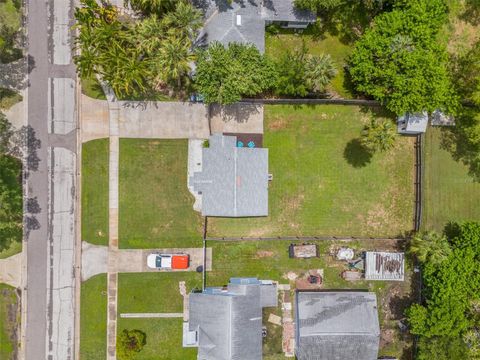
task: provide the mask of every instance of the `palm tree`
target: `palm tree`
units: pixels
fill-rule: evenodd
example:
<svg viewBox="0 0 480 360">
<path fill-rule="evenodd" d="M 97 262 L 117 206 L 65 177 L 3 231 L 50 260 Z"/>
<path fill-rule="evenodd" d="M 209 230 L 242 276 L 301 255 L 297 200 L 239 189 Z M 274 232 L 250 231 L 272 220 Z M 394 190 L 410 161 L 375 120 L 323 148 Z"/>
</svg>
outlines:
<svg viewBox="0 0 480 360">
<path fill-rule="evenodd" d="M 450 246 L 446 237 L 442 235 L 440 235 L 433 231 L 428 231 L 414 236 L 410 242 L 409 248 L 409 252 L 417 257 L 418 260 L 422 263 L 426 263 L 439 264 L 446 259 L 447 259 L 451 252 Z"/>
<path fill-rule="evenodd" d="M 156 67 L 158 69 L 157 84 L 167 83 L 180 88 L 183 80 L 187 77 L 191 69 L 190 64 L 194 61 L 194 56 L 191 50 L 191 44 L 184 39 L 177 37 L 171 36 L 164 40 L 159 51 Z"/>
<path fill-rule="evenodd" d="M 331 79 L 335 77 L 337 73 L 336 69 L 330 55 L 326 54 L 323 54 L 319 56 L 311 56 L 307 58 L 305 66 L 306 66 L 306 83 L 308 88 L 315 92 L 324 92 L 327 85 L 330 83 Z"/>
<path fill-rule="evenodd" d="M 364 146 L 369 150 L 374 152 L 377 151 L 387 151 L 391 149 L 394 145 L 396 137 L 396 133 L 392 121 L 388 120 L 383 120 L 379 121 L 373 118 L 372 117 L 369 124 L 365 125 L 365 126 L 362 132 L 362 137 L 361 141 Z"/>
<path fill-rule="evenodd" d="M 174 34 L 178 36 L 180 34 L 182 36 L 193 40 L 195 38 L 197 31 L 201 28 L 202 24 L 202 13 L 191 4 L 187 2 L 183 1 L 179 1 L 176 6 L 174 11 L 168 12 L 163 19 L 164 25 L 168 29 Z"/>
<path fill-rule="evenodd" d="M 146 16 L 153 14 L 160 16 L 162 16 L 166 13 L 173 10 L 175 7 L 175 3 L 180 0 L 124 0 L 125 5 L 130 5 L 133 10 L 143 13 Z"/>
</svg>

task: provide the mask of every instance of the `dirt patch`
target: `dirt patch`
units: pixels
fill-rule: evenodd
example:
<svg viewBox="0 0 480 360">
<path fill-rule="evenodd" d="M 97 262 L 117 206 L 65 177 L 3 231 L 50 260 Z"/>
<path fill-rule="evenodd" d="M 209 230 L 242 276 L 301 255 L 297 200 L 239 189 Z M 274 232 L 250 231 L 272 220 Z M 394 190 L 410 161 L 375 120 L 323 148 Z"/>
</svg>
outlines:
<svg viewBox="0 0 480 360">
<path fill-rule="evenodd" d="M 392 329 L 385 329 L 381 331 L 380 346 L 380 348 L 383 348 L 393 343 L 395 339 L 395 331 Z"/>
<path fill-rule="evenodd" d="M 449 53 L 454 54 L 461 53 L 466 51 L 471 48 L 480 37 L 480 30 L 479 26 L 475 26 L 468 22 L 460 19 L 455 19 L 451 24 L 452 29 L 449 41 L 447 47 Z"/>
<path fill-rule="evenodd" d="M 256 252 L 255 257 L 256 259 L 272 257 L 274 254 L 274 252 L 272 251 L 260 250 Z"/>
<path fill-rule="evenodd" d="M 267 128 L 272 131 L 285 129 L 287 126 L 287 121 L 283 118 L 275 118 L 267 123 Z"/>
</svg>

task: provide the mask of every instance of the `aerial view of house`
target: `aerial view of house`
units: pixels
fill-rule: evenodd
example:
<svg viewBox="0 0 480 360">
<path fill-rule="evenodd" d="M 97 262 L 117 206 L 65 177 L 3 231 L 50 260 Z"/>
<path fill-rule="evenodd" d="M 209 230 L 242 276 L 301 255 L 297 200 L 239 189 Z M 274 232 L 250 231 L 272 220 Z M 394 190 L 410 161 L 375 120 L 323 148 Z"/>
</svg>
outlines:
<svg viewBox="0 0 480 360">
<path fill-rule="evenodd" d="M 480 358 L 480 62 L 480 2 L 476 0 L 13 0 L 0 0 L 0 360 L 475 360 Z"/>
</svg>

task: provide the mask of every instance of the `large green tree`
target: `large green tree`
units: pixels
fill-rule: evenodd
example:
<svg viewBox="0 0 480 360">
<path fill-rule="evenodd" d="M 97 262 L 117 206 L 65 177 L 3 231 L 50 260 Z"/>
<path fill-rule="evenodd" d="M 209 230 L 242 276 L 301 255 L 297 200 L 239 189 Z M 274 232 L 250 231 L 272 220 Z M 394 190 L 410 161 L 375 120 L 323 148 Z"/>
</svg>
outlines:
<svg viewBox="0 0 480 360">
<path fill-rule="evenodd" d="M 406 0 L 398 2 L 394 10 L 380 14 L 374 20 L 373 24 L 356 44 L 353 52 L 348 61 L 349 73 L 357 91 L 372 97 L 384 103 L 388 109 L 397 114 L 427 110 L 432 111 L 439 108 L 451 113 L 455 111 L 457 106 L 457 98 L 454 93 L 452 83 L 447 66 L 447 54 L 445 46 L 438 39 L 438 33 L 442 24 L 446 21 L 447 8 L 442 0 Z"/>
<path fill-rule="evenodd" d="M 22 235 L 22 212 L 23 214 L 22 201 L 21 160 L 8 155 L 9 151 L 9 142 L 13 132 L 10 124 L 4 115 L 0 112 L 0 251 L 9 247 L 12 242 L 17 242 L 21 241 Z"/>
<path fill-rule="evenodd" d="M 457 337 L 463 334 L 475 324 L 471 314 L 472 303 L 480 299 L 480 272 L 478 266 L 480 259 L 480 223 L 467 222 L 460 224 L 452 224 L 447 227 L 446 234 L 451 245 L 451 252 L 447 259 L 439 263 L 427 260 L 422 266 L 422 274 L 424 286 L 423 294 L 425 299 L 424 304 L 415 304 L 407 310 L 407 316 L 410 323 L 412 333 L 426 338 L 447 336 L 448 337 Z"/>
<path fill-rule="evenodd" d="M 206 103 L 211 103 L 230 104 L 238 101 L 244 96 L 254 96 L 264 92 L 272 88 L 276 82 L 276 73 L 274 64 L 258 51 L 254 45 L 248 44 L 231 43 L 226 47 L 217 42 L 213 42 L 207 49 L 200 52 L 198 56 L 195 78 L 195 85 L 198 92 L 202 94 Z"/>
</svg>

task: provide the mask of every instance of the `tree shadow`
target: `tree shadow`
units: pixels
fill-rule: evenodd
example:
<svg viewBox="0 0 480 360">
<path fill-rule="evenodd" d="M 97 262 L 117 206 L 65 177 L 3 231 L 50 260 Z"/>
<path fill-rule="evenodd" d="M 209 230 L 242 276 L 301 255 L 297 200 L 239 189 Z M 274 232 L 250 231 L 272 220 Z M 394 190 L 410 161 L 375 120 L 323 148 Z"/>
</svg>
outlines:
<svg viewBox="0 0 480 360">
<path fill-rule="evenodd" d="M 472 108 L 463 109 L 462 113 L 456 118 L 456 124 L 454 127 L 446 128 L 442 128 L 440 143 L 440 148 L 444 150 L 449 151 L 455 161 L 461 162 L 468 167 L 468 173 L 472 178 L 473 181 L 480 182 L 480 142 L 476 137 L 471 134 L 476 134 L 477 129 L 480 125 L 480 109 Z"/>
<path fill-rule="evenodd" d="M 344 157 L 347 162 L 355 168 L 359 168 L 364 167 L 370 163 L 373 155 L 366 147 L 362 145 L 360 139 L 356 138 L 348 142 L 345 148 L 344 153 Z"/>
</svg>

